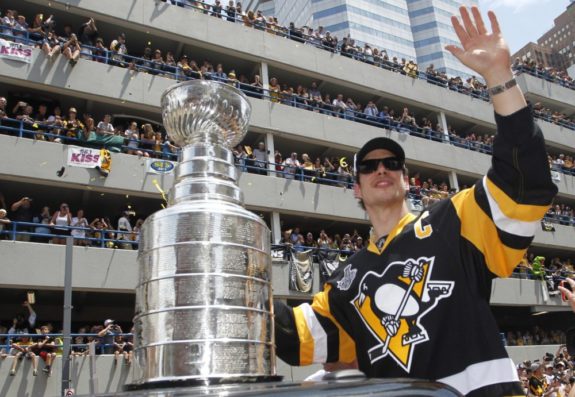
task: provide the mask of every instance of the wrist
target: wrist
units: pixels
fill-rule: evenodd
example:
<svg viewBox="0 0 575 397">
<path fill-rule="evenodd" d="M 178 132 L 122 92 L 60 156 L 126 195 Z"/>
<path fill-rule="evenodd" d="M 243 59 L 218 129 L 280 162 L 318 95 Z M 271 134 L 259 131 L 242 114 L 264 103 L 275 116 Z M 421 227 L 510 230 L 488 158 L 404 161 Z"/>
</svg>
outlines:
<svg viewBox="0 0 575 397">
<path fill-rule="evenodd" d="M 483 76 L 485 79 L 488 89 L 496 86 L 505 84 L 507 81 L 511 80 L 514 76 L 512 71 L 509 67 L 504 69 L 496 70 L 491 71 Z"/>
</svg>

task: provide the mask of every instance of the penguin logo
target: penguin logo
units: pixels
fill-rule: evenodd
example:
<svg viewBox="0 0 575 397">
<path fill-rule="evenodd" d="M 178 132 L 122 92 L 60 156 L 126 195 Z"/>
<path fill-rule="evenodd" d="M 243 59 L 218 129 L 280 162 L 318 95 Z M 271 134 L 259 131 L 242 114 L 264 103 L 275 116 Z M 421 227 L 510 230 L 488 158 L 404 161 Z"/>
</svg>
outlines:
<svg viewBox="0 0 575 397">
<path fill-rule="evenodd" d="M 427 332 L 420 322 L 423 317 L 435 308 L 440 300 L 450 296 L 454 285 L 454 281 L 444 281 L 430 280 L 435 258 L 420 257 L 416 259 L 411 258 L 404 261 L 393 262 L 380 274 L 370 271 L 365 274 L 359 284 L 359 290 L 357 295 L 351 302 L 355 309 L 378 343 L 367 351 L 371 364 L 390 355 L 406 372 L 410 372 L 414 347 L 429 340 Z"/>
</svg>

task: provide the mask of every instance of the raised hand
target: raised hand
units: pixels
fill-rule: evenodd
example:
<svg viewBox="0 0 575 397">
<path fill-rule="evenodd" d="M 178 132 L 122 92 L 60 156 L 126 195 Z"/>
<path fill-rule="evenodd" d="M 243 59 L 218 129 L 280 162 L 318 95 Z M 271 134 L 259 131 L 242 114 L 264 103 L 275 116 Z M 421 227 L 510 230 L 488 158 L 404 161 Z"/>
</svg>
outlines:
<svg viewBox="0 0 575 397">
<path fill-rule="evenodd" d="M 471 7 L 472 19 L 467 7 L 460 7 L 461 21 L 455 16 L 451 18 L 454 29 L 461 43 L 461 48 L 451 44 L 444 48 L 449 51 L 463 64 L 476 72 L 484 78 L 488 88 L 492 88 L 505 85 L 513 79 L 513 74 L 511 68 L 511 60 L 509 48 L 502 36 L 497 18 L 492 11 L 488 12 L 492 33 L 487 31 L 478 7 Z M 495 112 L 503 116 L 509 115 L 527 106 L 525 99 L 519 87 L 515 85 L 492 97 L 493 104 Z"/>
<path fill-rule="evenodd" d="M 511 74 L 511 61 L 509 48 L 506 43 L 501 34 L 499 24 L 495 15 L 492 11 L 487 12 L 491 25 L 491 34 L 487 31 L 482 17 L 478 8 L 474 6 L 470 8 L 473 16 L 473 21 L 467 7 L 460 7 L 461 21 L 456 16 L 452 16 L 451 20 L 456 33 L 461 43 L 462 48 L 452 45 L 444 47 L 466 66 L 475 71 L 486 79 L 489 85 L 495 85 L 505 83 L 501 79 L 509 78 Z"/>
</svg>

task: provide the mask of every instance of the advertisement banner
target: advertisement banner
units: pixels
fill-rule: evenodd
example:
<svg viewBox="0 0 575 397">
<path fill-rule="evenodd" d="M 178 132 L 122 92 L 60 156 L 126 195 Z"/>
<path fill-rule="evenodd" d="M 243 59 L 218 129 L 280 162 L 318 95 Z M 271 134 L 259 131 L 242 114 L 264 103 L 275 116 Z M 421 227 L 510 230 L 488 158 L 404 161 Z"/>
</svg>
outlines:
<svg viewBox="0 0 575 397">
<path fill-rule="evenodd" d="M 32 57 L 32 46 L 30 46 L 1 39 L 0 40 L 0 58 L 16 60 L 17 61 L 27 63 L 31 63 Z"/>
<path fill-rule="evenodd" d="M 101 151 L 99 149 L 95 149 L 72 146 L 69 146 L 67 153 L 67 165 L 69 166 L 85 168 L 96 168 L 100 166 L 100 155 Z"/>
<path fill-rule="evenodd" d="M 147 159 L 147 173 L 158 174 L 166 174 L 173 173 L 174 169 L 175 169 L 176 163 L 168 160 L 158 159 Z"/>
</svg>

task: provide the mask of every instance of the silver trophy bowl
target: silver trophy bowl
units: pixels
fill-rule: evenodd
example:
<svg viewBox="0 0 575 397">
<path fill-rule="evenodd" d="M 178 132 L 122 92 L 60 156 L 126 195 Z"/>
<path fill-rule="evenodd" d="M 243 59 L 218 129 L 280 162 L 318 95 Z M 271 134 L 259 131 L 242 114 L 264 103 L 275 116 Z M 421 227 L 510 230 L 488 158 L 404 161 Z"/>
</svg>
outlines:
<svg viewBox="0 0 575 397">
<path fill-rule="evenodd" d="M 162 115 L 165 128 L 173 141 L 183 147 L 176 173 L 175 183 L 170 191 L 168 207 L 155 213 L 146 220 L 141 231 L 138 257 L 139 267 L 139 281 L 136 288 L 135 333 L 135 386 L 163 386 L 167 384 L 200 384 L 276 380 L 271 279 L 270 232 L 264 221 L 243 207 L 243 196 L 237 185 L 237 171 L 230 148 L 238 144 L 246 134 L 251 108 L 247 98 L 238 90 L 225 84 L 205 81 L 191 81 L 172 86 L 162 96 Z"/>
</svg>

